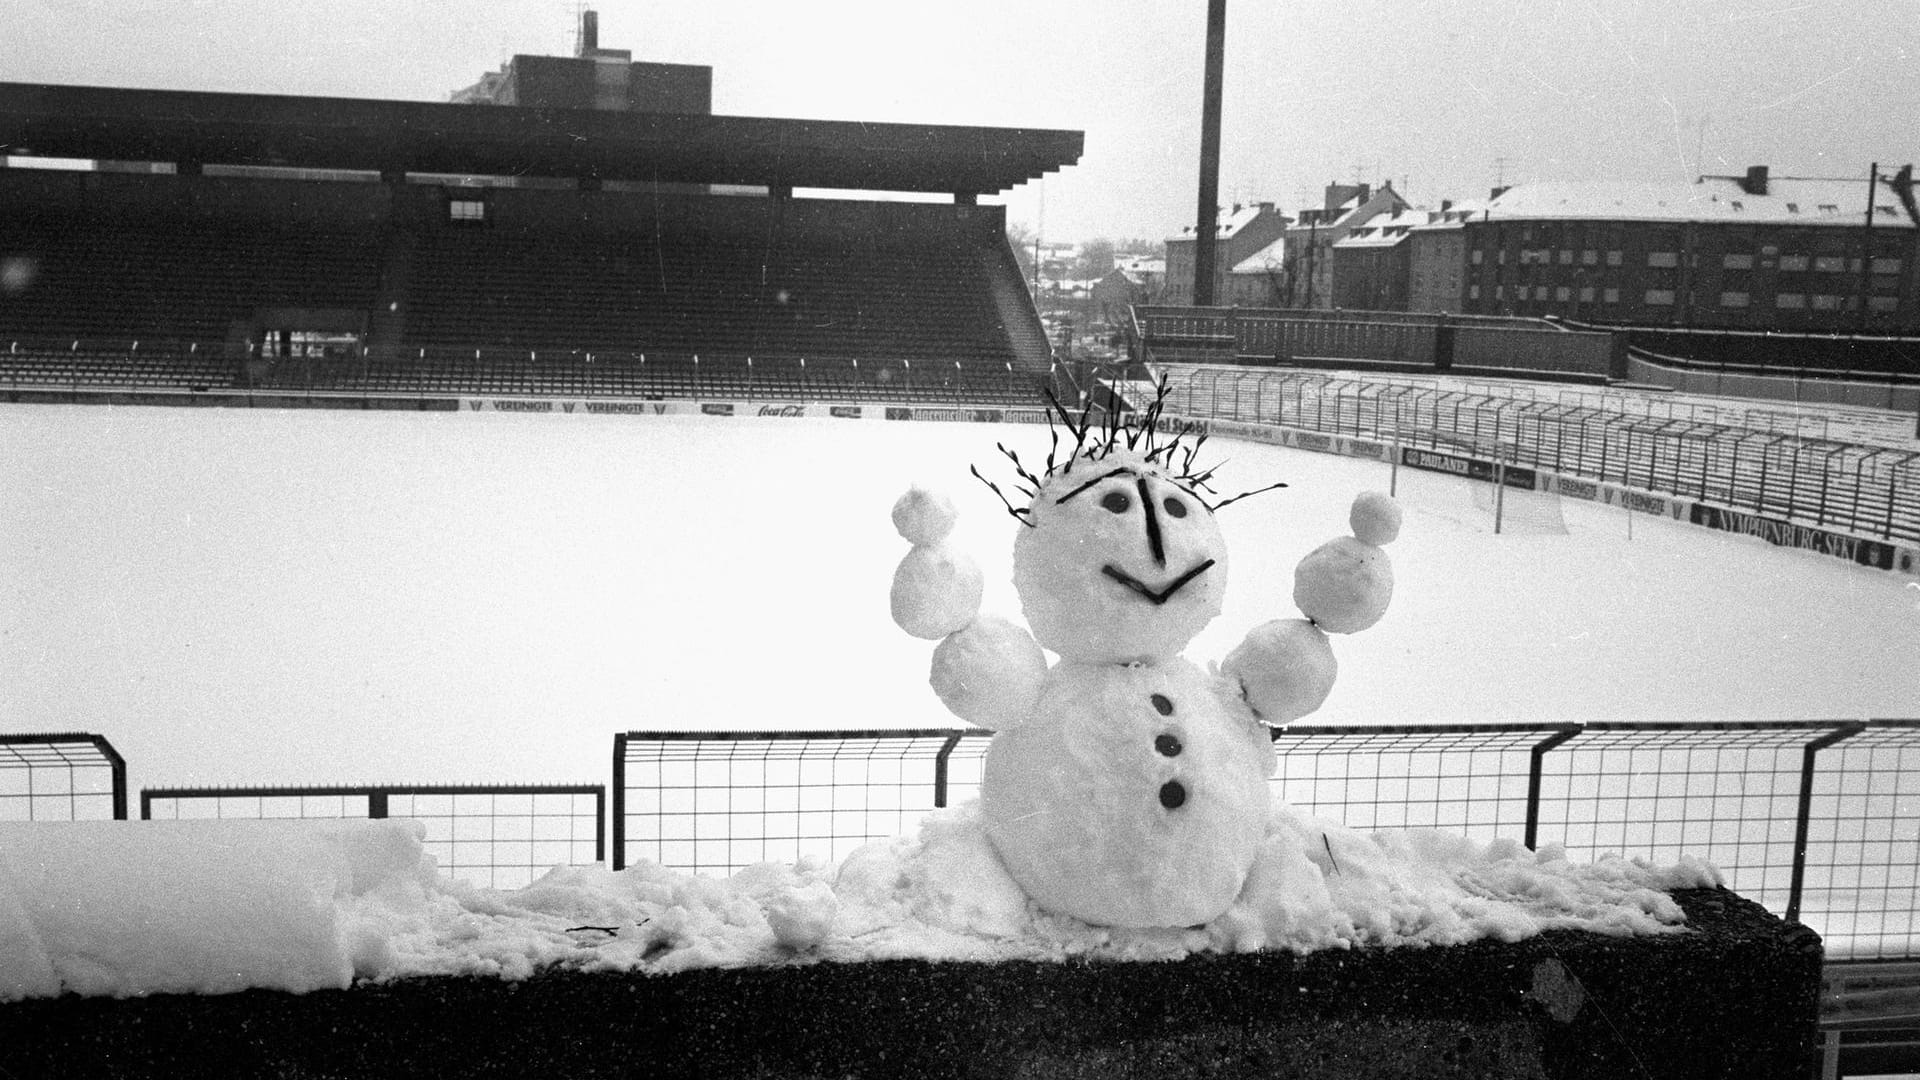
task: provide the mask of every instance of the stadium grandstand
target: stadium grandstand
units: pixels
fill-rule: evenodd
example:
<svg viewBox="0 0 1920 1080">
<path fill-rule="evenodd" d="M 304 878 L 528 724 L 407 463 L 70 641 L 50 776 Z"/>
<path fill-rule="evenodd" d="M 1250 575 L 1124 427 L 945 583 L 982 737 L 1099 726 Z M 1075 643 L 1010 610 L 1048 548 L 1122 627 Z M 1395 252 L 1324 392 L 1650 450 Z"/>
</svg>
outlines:
<svg viewBox="0 0 1920 1080">
<path fill-rule="evenodd" d="M 0 197 L 14 210 L 0 221 L 0 392 L 17 401 L 90 387 L 205 394 L 273 392 L 395 396 L 473 393 L 561 393 L 654 397 L 750 390 L 757 397 L 892 398 L 910 386 L 917 400 L 1035 401 L 1052 367 L 1049 346 L 991 196 L 1077 162 L 1083 135 L 1069 131 L 775 119 L 681 112 L 433 103 L 0 83 Z"/>
</svg>

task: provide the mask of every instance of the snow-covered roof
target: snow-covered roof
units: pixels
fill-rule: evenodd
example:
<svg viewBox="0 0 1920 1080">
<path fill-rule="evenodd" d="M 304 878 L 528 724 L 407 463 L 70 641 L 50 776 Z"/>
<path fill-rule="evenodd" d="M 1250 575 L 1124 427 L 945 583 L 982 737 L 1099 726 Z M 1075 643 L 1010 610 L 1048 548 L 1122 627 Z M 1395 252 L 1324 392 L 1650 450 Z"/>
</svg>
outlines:
<svg viewBox="0 0 1920 1080">
<path fill-rule="evenodd" d="M 1285 246 L 1285 239 L 1284 235 L 1254 252 L 1231 267 L 1229 274 L 1265 274 L 1282 266 L 1284 262 Z"/>
<path fill-rule="evenodd" d="M 1866 186 L 1861 179 L 1769 177 L 1764 195 L 1747 192 L 1741 177 L 1705 176 L 1692 183 L 1615 181 L 1545 182 L 1516 185 L 1492 201 L 1487 208 L 1492 219 L 1555 219 L 1669 221 L 1764 224 L 1864 225 L 1866 209 Z M 1915 223 L 1889 184 L 1876 185 L 1875 226 L 1914 228 Z"/>
<path fill-rule="evenodd" d="M 1412 226 L 1410 231 L 1421 232 L 1456 230 L 1462 227 L 1466 221 L 1485 212 L 1489 204 L 1489 200 L 1463 200 L 1449 204 L 1445 209 L 1428 212 L 1428 221 Z"/>
<path fill-rule="evenodd" d="M 1272 203 L 1257 203 L 1251 205 L 1237 206 L 1231 209 L 1222 211 L 1216 225 L 1216 236 L 1220 239 L 1230 239 L 1265 213 L 1277 213 Z M 1167 238 L 1176 241 L 1187 241 L 1196 238 L 1196 225 L 1183 226 L 1179 234 Z"/>
<path fill-rule="evenodd" d="M 1394 246 L 1404 241 L 1411 229 L 1427 223 L 1430 215 L 1426 209 L 1403 207 L 1390 214 L 1380 214 L 1354 227 L 1348 235 L 1334 244 L 1334 248 L 1382 248 Z"/>
</svg>

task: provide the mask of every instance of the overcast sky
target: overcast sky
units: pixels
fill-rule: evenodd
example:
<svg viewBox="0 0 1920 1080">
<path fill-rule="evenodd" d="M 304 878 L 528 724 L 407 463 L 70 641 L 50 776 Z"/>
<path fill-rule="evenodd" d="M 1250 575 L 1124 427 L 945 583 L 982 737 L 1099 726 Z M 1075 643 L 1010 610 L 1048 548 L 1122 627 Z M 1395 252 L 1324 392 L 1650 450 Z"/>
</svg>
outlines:
<svg viewBox="0 0 1920 1080">
<path fill-rule="evenodd" d="M 1767 163 L 1777 175 L 1858 176 L 1920 156 L 1920 0 L 1232 0 L 1228 8 L 1221 202 L 1272 200 L 1289 212 L 1316 203 L 1326 182 L 1390 179 L 1417 202 L 1482 196 L 1498 180 L 1607 178 L 1681 181 Z M 1081 164 L 1003 196 L 1011 218 L 1058 240 L 1168 236 L 1195 218 L 1205 0 L 967 0 L 961 4 L 902 0 L 599 0 L 602 46 L 631 49 L 634 59 L 712 65 L 715 111 L 723 114 L 1074 129 L 1087 133 Z M 0 79 L 98 85 L 440 100 L 516 53 L 571 54 L 575 4 L 562 0 L 0 0 Z"/>
</svg>

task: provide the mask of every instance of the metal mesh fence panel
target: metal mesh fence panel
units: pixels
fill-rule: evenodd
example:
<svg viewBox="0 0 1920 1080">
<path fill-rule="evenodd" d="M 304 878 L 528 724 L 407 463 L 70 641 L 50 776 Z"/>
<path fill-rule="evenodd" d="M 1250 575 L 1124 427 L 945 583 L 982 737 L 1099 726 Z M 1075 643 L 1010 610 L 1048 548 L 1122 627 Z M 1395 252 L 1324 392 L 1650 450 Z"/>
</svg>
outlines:
<svg viewBox="0 0 1920 1080">
<path fill-rule="evenodd" d="M 1564 738 L 1575 728 L 1489 725 L 1481 726 L 1336 727 L 1298 726 L 1275 733 L 1279 762 L 1273 782 L 1276 796 L 1298 809 L 1360 829 L 1442 828 L 1481 838 L 1520 837 L 1528 822 L 1529 788 L 1535 749 Z"/>
<path fill-rule="evenodd" d="M 1804 880 L 1799 899 L 1799 917 L 1827 937 L 1829 955 L 1857 959 L 1903 958 L 1920 955 L 1920 934 L 1915 931 L 1915 917 L 1920 911 L 1920 720 L 1878 721 L 1819 751 L 1810 796 Z"/>
<path fill-rule="evenodd" d="M 170 819 L 305 819 L 406 818 L 424 825 L 423 846 L 444 873 L 476 885 L 502 889 L 521 888 L 554 867 L 603 861 L 605 786 L 595 785 L 468 785 L 211 788 L 149 788 L 142 791 L 142 817 Z"/>
<path fill-rule="evenodd" d="M 615 867 L 642 859 L 696 872 L 728 873 L 758 862 L 840 858 L 864 842 L 907 833 L 929 810 L 976 795 L 988 732 L 939 729 L 859 732 L 634 732 L 616 737 Z"/>
<path fill-rule="evenodd" d="M 1920 941 L 1913 928 L 1920 871 L 1920 720 L 1713 724 L 1611 723 L 1547 725 L 1298 726 L 1276 733 L 1275 795 L 1301 811 L 1364 830 L 1436 828 L 1486 840 L 1502 837 L 1562 846 L 1576 862 L 1616 853 L 1669 864 L 1688 854 L 1714 863 L 1735 890 L 1824 934 L 1833 955 L 1872 958 L 1913 956 Z M 975 797 L 990 733 L 977 730 L 770 733 L 632 733 L 616 736 L 615 860 L 648 859 L 683 870 L 726 873 L 759 861 L 836 860 L 867 841 L 908 833 L 929 809 Z"/>
<path fill-rule="evenodd" d="M 66 821 L 122 819 L 126 817 L 126 785 L 124 761 L 104 737 L 83 733 L 56 733 L 48 734 L 0 734 L 0 821 Z"/>
<path fill-rule="evenodd" d="M 1704 858 L 1722 869 L 1731 887 L 1776 912 L 1785 912 L 1790 904 L 1797 808 L 1805 748 L 1834 727 L 1830 724 L 1665 725 L 1596 723 L 1587 725 L 1544 760 L 1537 840 L 1563 844 L 1571 858 L 1584 859 L 1615 852 L 1672 864 L 1683 854 Z"/>
</svg>

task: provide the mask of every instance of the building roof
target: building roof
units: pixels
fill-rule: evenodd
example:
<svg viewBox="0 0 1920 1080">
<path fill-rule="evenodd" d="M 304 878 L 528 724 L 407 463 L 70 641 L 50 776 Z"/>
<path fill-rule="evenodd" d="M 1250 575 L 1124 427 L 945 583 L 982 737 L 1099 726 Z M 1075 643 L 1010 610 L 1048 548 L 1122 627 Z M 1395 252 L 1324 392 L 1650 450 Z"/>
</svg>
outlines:
<svg viewBox="0 0 1920 1080">
<path fill-rule="evenodd" d="M 1607 220 L 1863 226 L 1866 219 L 1866 185 L 1862 178 L 1844 179 L 1773 177 L 1765 179 L 1765 194 L 1750 193 L 1745 177 L 1705 176 L 1692 183 L 1609 181 L 1545 182 L 1517 185 L 1489 202 L 1486 216 L 1493 220 Z M 1876 184 L 1875 226 L 1913 228 L 1916 224 L 1890 184 Z"/>
<path fill-rule="evenodd" d="M 1391 214 L 1377 215 L 1356 226 L 1344 237 L 1331 246 L 1338 249 L 1365 248 L 1390 248 L 1405 241 L 1411 229 L 1426 224 L 1431 216 L 1427 210 L 1401 206 Z"/>
<path fill-rule="evenodd" d="M 446 103 L 108 88 L 0 82 L 0 152 L 47 157 L 511 176 L 552 176 L 684 183 L 978 194 L 994 194 L 1079 161 L 1084 133 L 1072 131 L 806 120 L 621 111 L 476 106 Z"/>
<path fill-rule="evenodd" d="M 1265 214 L 1277 213 L 1272 202 L 1262 202 L 1249 205 L 1236 205 L 1229 210 L 1223 209 L 1216 226 L 1216 237 L 1222 240 L 1231 239 Z M 1194 241 L 1197 233 L 1197 225 L 1183 226 L 1180 233 L 1166 238 L 1171 241 Z"/>
<path fill-rule="evenodd" d="M 1284 266 L 1285 239 L 1283 235 L 1254 252 L 1234 265 L 1229 272 L 1233 274 L 1250 274 L 1263 275 Z"/>
</svg>

